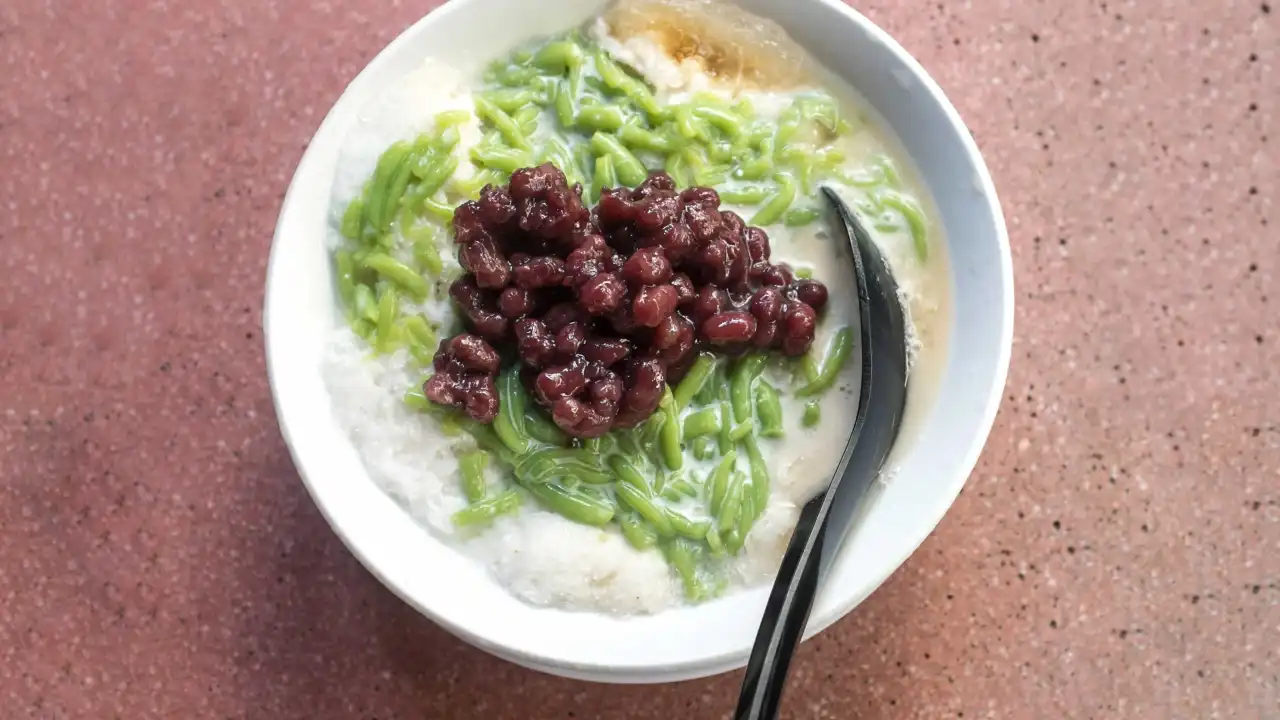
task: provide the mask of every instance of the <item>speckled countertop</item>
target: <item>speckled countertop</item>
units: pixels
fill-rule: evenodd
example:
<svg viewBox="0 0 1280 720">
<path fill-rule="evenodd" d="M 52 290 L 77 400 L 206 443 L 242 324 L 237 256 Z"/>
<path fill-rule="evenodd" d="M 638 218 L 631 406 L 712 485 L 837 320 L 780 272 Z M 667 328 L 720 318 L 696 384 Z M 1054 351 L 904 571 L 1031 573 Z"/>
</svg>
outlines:
<svg viewBox="0 0 1280 720">
<path fill-rule="evenodd" d="M 434 3 L 278 0 L 164 3 L 7 0 L 0 8 L 0 595 L 0 717 L 15 718 L 727 718 L 738 675 L 662 687 L 606 688 L 542 676 L 496 660 L 448 636 L 385 591 L 343 548 L 305 495 L 273 420 L 259 334 L 263 271 L 280 198 L 310 135 L 345 84 L 382 45 Z M 930 540 L 867 603 L 800 652 L 785 718 L 1280 718 L 1280 253 L 1280 124 L 1280 16 L 1266 2 L 871 2 L 859 7 L 903 42 L 939 80 L 974 131 L 1000 188 L 1014 245 L 1018 290 L 1017 335 L 1007 397 L 984 455 L 966 489 Z"/>
</svg>

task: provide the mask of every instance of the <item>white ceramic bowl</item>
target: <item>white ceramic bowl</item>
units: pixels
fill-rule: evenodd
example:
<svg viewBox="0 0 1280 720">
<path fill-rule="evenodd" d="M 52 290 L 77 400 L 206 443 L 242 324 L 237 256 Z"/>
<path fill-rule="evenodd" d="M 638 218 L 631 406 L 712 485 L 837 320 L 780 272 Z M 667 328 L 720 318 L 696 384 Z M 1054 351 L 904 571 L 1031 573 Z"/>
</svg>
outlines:
<svg viewBox="0 0 1280 720">
<path fill-rule="evenodd" d="M 610 682 L 660 682 L 715 674 L 744 665 L 769 588 L 739 593 L 708 604 L 628 619 L 531 607 L 513 598 L 477 565 L 421 528 L 369 479 L 354 448 L 336 423 L 319 369 L 326 340 L 339 319 L 324 237 L 339 148 L 365 101 L 431 56 L 464 65 L 495 57 L 536 36 L 565 30 L 597 14 L 606 0 L 453 0 L 412 26 L 386 48 L 353 81 L 325 119 L 300 162 L 283 204 L 269 263 L 264 319 L 268 368 L 281 429 L 311 496 L 345 544 L 387 587 L 431 619 L 472 644 L 527 667 L 571 677 Z M 939 394 L 893 481 L 883 488 L 847 541 L 813 610 L 807 634 L 819 633 L 861 602 L 907 558 L 937 524 L 962 487 L 983 446 L 1001 398 L 1011 346 L 1013 304 L 1011 260 L 1006 232 L 993 184 L 976 147 L 955 109 L 916 61 L 874 24 L 836 0 L 741 0 L 744 7 L 778 21 L 821 62 L 860 91 L 896 132 L 935 198 L 949 242 L 954 325 Z"/>
</svg>

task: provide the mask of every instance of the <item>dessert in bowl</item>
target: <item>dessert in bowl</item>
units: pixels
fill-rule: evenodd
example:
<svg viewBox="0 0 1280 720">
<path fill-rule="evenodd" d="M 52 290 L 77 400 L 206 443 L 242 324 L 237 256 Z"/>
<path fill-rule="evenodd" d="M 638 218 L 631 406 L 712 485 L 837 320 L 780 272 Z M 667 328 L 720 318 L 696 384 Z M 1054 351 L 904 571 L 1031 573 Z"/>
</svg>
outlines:
<svg viewBox="0 0 1280 720">
<path fill-rule="evenodd" d="M 857 388 L 851 365 L 852 266 L 829 232 L 816 195 L 821 186 L 837 189 L 870 227 L 898 277 L 912 330 L 912 363 L 905 426 L 878 491 L 847 543 L 814 610 L 810 631 L 824 627 L 863 598 L 923 540 L 959 490 L 983 443 L 1003 385 L 1012 322 L 1008 247 L 990 179 L 954 111 L 914 62 L 864 19 L 836 3 L 804 2 L 769 20 L 770 4 L 651 0 L 556 3 L 554 14 L 504 0 L 455 0 L 405 31 L 353 82 L 316 134 L 285 201 L 270 264 L 266 318 L 269 365 L 282 427 L 307 486 L 339 535 L 387 586 L 451 631 L 499 655 L 551 672 L 610 681 L 650 681 L 710 674 L 745 661 L 771 580 L 802 504 L 826 483 L 852 426 Z M 519 21 L 489 26 L 488 13 Z"/>
</svg>

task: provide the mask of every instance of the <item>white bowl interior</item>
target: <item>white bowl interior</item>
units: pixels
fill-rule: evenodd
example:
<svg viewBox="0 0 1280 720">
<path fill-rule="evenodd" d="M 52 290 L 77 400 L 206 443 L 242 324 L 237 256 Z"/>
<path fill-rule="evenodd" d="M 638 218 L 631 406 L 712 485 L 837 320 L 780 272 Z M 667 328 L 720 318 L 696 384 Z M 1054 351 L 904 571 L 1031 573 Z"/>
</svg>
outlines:
<svg viewBox="0 0 1280 720">
<path fill-rule="evenodd" d="M 477 565 L 420 527 L 369 479 L 353 446 L 338 426 L 319 370 L 326 341 L 339 319 L 324 236 L 338 151 L 365 101 L 431 56 L 468 68 L 502 54 L 535 36 L 562 31 L 600 11 L 603 0 L 560 0 L 553 5 L 519 0 L 454 0 L 414 25 L 390 45 L 356 78 L 323 122 L 303 158 L 286 196 L 272 249 L 264 317 L 268 365 L 281 427 L 299 470 L 318 506 L 352 552 L 396 594 L 455 634 L 498 655 L 527 666 L 567 676 L 615 682 L 652 682 L 704 676 L 742 665 L 767 597 L 767 587 L 741 593 L 711 603 L 645 617 L 621 618 L 532 607 L 512 597 Z M 992 183 L 975 146 L 951 105 L 915 61 L 869 21 L 833 0 L 742 0 L 743 5 L 782 24 L 826 66 L 857 88 L 897 134 L 935 198 L 950 243 L 954 331 L 939 394 L 892 482 L 883 487 L 846 543 L 812 611 L 809 635 L 829 625 L 866 597 L 924 540 L 954 499 L 973 466 L 990 427 L 1004 384 L 1012 331 L 1012 279 L 1007 238 Z"/>
</svg>

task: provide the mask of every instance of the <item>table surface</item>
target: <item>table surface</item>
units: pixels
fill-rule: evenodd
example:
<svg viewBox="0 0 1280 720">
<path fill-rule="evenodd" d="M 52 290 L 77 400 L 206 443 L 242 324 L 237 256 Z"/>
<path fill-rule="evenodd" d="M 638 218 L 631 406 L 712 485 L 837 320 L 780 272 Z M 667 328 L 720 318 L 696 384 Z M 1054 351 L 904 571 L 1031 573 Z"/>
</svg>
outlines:
<svg viewBox="0 0 1280 720">
<path fill-rule="evenodd" d="M 739 674 L 659 687 L 602 687 L 527 672 L 463 644 L 401 604 L 347 553 L 306 496 L 277 428 L 264 374 L 260 313 L 265 263 L 280 200 L 308 139 L 343 87 L 385 42 L 435 3 L 277 0 L 194 3 L 44 0 L 6 0 L 0 10 L 0 268 L 0 705 L 6 718 L 727 718 Z M 859 6 L 928 66 L 971 126 L 999 187 L 1012 238 L 1017 286 L 1016 337 L 1007 395 L 981 461 L 952 510 L 918 552 L 861 607 L 799 652 L 784 718 L 1280 718 L 1280 377 L 1279 191 L 1280 16 L 1265 2 L 1150 1 L 898 3 L 876 0 Z"/>
</svg>

